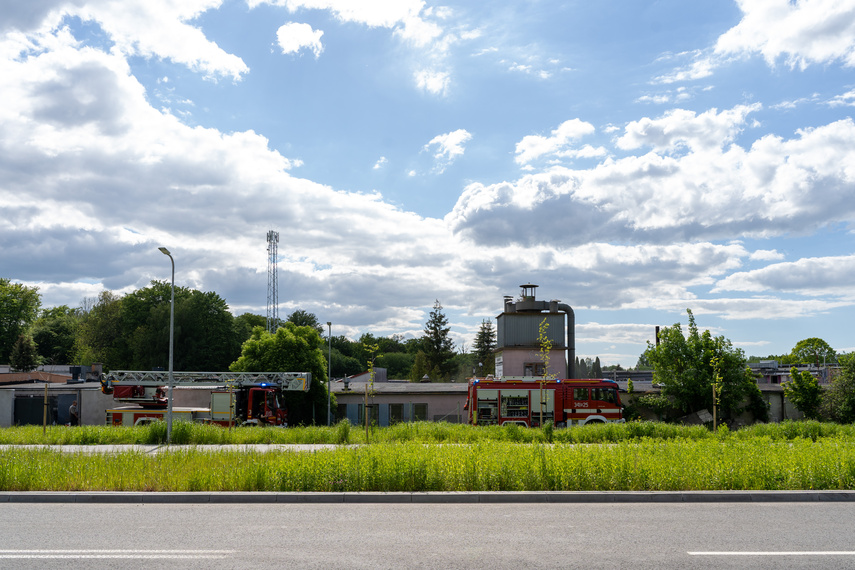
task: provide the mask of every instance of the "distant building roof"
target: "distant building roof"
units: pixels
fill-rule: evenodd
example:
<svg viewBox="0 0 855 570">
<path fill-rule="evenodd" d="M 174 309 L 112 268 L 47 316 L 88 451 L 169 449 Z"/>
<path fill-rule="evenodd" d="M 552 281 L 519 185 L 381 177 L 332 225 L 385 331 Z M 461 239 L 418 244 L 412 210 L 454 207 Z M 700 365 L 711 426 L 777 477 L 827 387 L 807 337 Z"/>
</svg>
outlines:
<svg viewBox="0 0 855 570">
<path fill-rule="evenodd" d="M 464 382 L 458 383 L 427 383 L 393 382 L 374 383 L 373 389 L 376 394 L 457 394 L 466 395 L 469 384 Z M 344 384 L 340 382 L 334 382 L 332 385 L 332 393 L 339 394 L 364 394 L 365 390 L 366 382 L 349 382 L 347 391 L 344 390 Z"/>
</svg>

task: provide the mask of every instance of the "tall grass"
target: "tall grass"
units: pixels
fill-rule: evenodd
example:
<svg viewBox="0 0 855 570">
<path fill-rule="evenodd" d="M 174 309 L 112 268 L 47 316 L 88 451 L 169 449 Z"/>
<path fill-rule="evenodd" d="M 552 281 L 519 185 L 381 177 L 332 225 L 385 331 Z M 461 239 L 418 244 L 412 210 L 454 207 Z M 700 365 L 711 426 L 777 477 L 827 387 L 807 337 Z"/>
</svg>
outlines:
<svg viewBox="0 0 855 570">
<path fill-rule="evenodd" d="M 663 439 L 644 438 L 605 445 L 532 444 L 482 440 L 471 445 L 436 445 L 414 442 L 372 444 L 368 446 L 349 446 L 310 453 L 282 452 L 264 453 L 210 452 L 191 447 L 153 455 L 134 452 L 114 454 L 68 454 L 49 449 L 9 448 L 0 451 L 0 491 L 53 491 L 269 491 L 292 492 L 383 491 L 390 492 L 566 490 L 651 490 L 852 489 L 855 485 L 855 442 L 841 438 L 774 440 L 767 436 L 748 439 L 729 436 L 694 440 L 685 438 Z"/>
<path fill-rule="evenodd" d="M 774 424 L 758 424 L 731 432 L 714 433 L 704 426 L 683 426 L 654 422 L 631 422 L 623 424 L 603 424 L 557 429 L 524 428 L 517 425 L 495 426 L 481 426 L 428 422 L 402 423 L 386 428 L 373 428 L 370 435 L 371 443 L 399 443 L 403 442 L 472 444 L 478 442 L 553 443 L 612 443 L 638 440 L 644 438 L 659 440 L 700 440 L 728 438 L 746 440 L 762 437 L 775 441 L 789 441 L 803 438 L 815 441 L 825 438 L 841 438 L 855 441 L 855 426 L 807 421 L 789 422 Z M 240 427 L 229 429 L 212 425 L 177 422 L 173 424 L 172 442 L 177 444 L 365 444 L 365 431 L 351 426 L 346 420 L 332 427 L 319 426 L 287 428 Z M 166 442 L 166 426 L 162 421 L 147 426 L 131 427 L 97 426 L 51 426 L 44 435 L 40 426 L 0 428 L 0 444 L 96 445 L 101 444 L 160 444 Z"/>
</svg>

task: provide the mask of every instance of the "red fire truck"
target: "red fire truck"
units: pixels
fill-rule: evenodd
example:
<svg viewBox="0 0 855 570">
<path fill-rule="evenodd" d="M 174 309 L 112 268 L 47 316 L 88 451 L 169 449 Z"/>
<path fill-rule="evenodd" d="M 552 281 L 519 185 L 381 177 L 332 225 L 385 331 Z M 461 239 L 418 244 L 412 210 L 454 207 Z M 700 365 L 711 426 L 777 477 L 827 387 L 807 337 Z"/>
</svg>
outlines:
<svg viewBox="0 0 855 570">
<path fill-rule="evenodd" d="M 535 377 L 505 377 L 496 379 L 489 377 L 483 379 L 473 378 L 469 383 L 468 396 L 465 408 L 473 425 L 495 425 L 516 424 L 532 427 L 551 421 L 557 427 L 598 423 L 624 423 L 623 410 L 616 383 L 610 380 L 587 379 L 542 380 Z"/>
<path fill-rule="evenodd" d="M 239 424 L 250 424 L 287 426 L 287 411 L 282 398 L 284 391 L 308 391 L 311 380 L 311 373 L 269 372 L 251 373 L 212 372 L 173 372 L 174 386 L 197 388 L 210 391 L 210 405 L 199 407 L 173 407 L 174 420 L 213 423 L 222 425 Z M 158 371 L 116 371 L 101 376 L 101 388 L 103 393 L 112 394 L 115 401 L 130 404 L 106 410 L 106 425 L 132 425 L 165 419 L 167 411 L 167 392 L 168 372 Z"/>
</svg>

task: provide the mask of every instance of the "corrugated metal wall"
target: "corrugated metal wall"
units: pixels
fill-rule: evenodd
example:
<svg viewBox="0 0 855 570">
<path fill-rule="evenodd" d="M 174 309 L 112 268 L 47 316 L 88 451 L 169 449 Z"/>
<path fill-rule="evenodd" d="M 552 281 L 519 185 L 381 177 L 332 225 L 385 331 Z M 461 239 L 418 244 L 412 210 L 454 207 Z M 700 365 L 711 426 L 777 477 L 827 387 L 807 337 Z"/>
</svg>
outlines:
<svg viewBox="0 0 855 570">
<path fill-rule="evenodd" d="M 545 318 L 548 325 L 547 336 L 551 341 L 553 349 L 566 348 L 566 338 L 565 317 L 564 313 L 505 313 L 497 316 L 497 343 L 499 348 L 519 346 L 538 346 L 539 327 Z"/>
</svg>

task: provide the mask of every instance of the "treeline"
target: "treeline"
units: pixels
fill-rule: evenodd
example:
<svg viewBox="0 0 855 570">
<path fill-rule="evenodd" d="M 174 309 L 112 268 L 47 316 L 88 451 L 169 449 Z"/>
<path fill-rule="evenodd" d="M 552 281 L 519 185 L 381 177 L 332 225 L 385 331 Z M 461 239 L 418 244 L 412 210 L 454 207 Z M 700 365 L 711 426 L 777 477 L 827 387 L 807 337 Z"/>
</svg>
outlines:
<svg viewBox="0 0 855 570">
<path fill-rule="evenodd" d="M 97 298 L 84 300 L 80 307 L 59 306 L 42 310 L 39 290 L 0 278 L 0 362 L 9 362 L 14 370 L 31 370 L 42 364 L 102 364 L 106 370 L 148 370 L 168 367 L 171 283 L 153 280 L 149 286 L 121 296 L 109 291 L 102 292 Z M 327 338 L 328 332 L 314 314 L 301 310 L 293 311 L 285 322 L 313 328 L 324 341 L 321 345 L 325 363 L 331 360 L 333 377 L 339 378 L 364 372 L 372 361 L 374 366 L 387 369 L 387 378 L 417 381 L 463 381 L 474 374 L 483 375 L 494 372 L 493 351 L 496 346 L 496 334 L 491 320 L 483 321 L 469 354 L 455 349 L 441 304 L 436 300 L 420 338 L 405 339 L 400 335 L 379 338 L 367 332 L 354 342 L 342 335 Z M 233 317 L 225 300 L 215 293 L 175 286 L 174 369 L 188 371 L 225 371 L 241 357 L 242 345 L 251 338 L 255 327 L 266 328 L 266 317 L 250 313 Z"/>
</svg>

